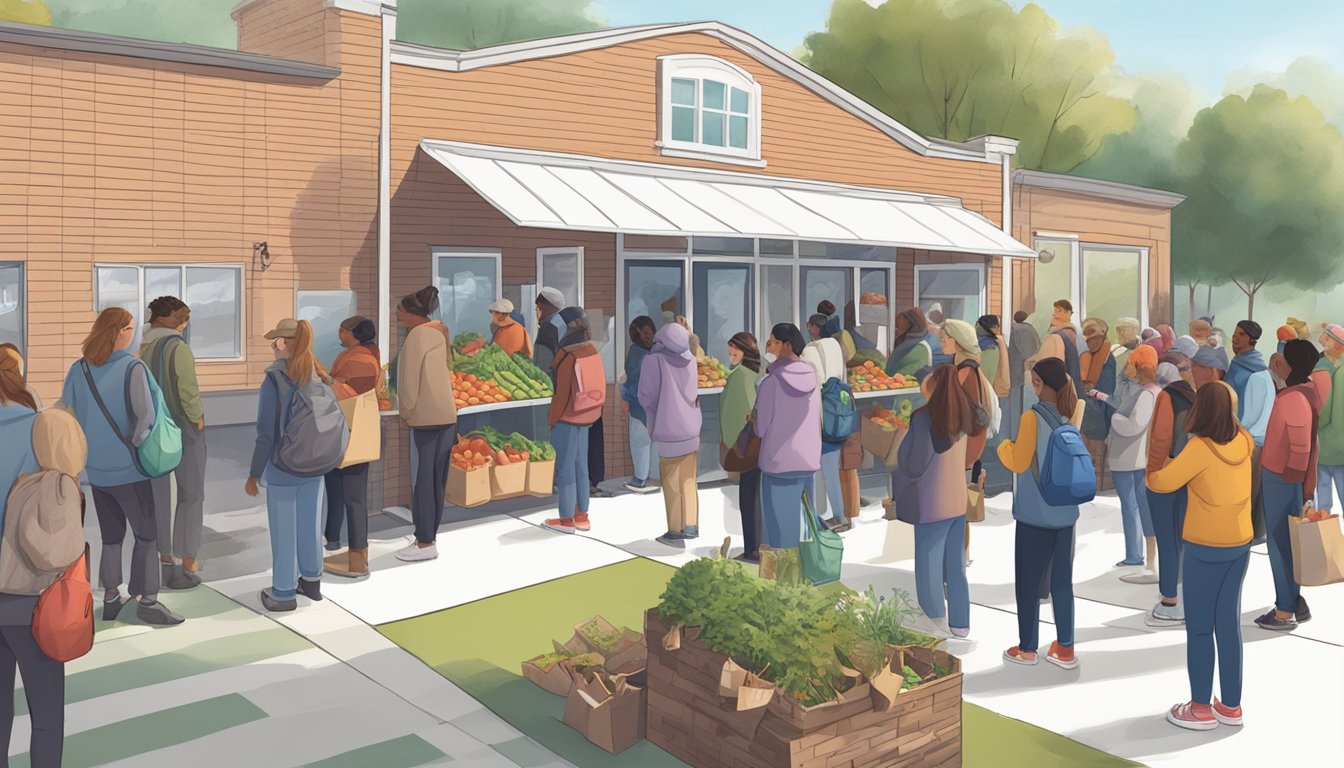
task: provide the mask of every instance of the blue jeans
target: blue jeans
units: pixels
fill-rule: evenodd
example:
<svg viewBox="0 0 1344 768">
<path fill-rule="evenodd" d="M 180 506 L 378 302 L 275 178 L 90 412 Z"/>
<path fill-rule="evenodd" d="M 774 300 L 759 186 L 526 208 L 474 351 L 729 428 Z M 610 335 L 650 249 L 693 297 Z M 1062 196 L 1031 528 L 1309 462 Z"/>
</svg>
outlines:
<svg viewBox="0 0 1344 768">
<path fill-rule="evenodd" d="M 298 485 L 269 485 L 266 490 L 272 557 L 272 597 L 283 600 L 295 597 L 299 577 L 314 581 L 320 579 L 323 570 L 321 534 L 322 511 L 325 505 L 323 477 L 307 478 Z"/>
<path fill-rule="evenodd" d="M 1120 502 L 1125 542 L 1125 562 L 1132 564 L 1142 564 L 1144 559 L 1143 536 L 1154 536 L 1153 526 L 1145 486 L 1145 470 L 1113 471 L 1112 475 Z"/>
<path fill-rule="evenodd" d="M 947 614 L 949 627 L 969 628 L 969 588 L 965 570 L 964 549 L 966 530 L 966 519 L 963 514 L 950 519 L 914 525 L 915 553 L 915 572 L 918 603 L 928 618 L 938 619 Z M 944 598 L 944 586 L 946 590 L 946 608 Z"/>
<path fill-rule="evenodd" d="M 776 549 L 794 548 L 799 546 L 803 524 L 801 495 L 806 492 L 812 500 L 814 485 L 812 472 L 793 472 L 778 474 L 761 473 L 761 495 L 763 544 Z"/>
<path fill-rule="evenodd" d="M 1289 483 L 1282 477 L 1268 470 L 1262 472 L 1261 489 L 1263 497 L 1269 559 L 1275 587 L 1275 607 L 1284 612 L 1295 612 L 1300 594 L 1300 586 L 1296 583 L 1293 573 L 1293 560 L 1290 542 L 1289 518 L 1300 516 L 1303 502 L 1304 487 L 1302 483 Z"/>
<path fill-rule="evenodd" d="M 810 498 L 818 515 L 823 517 L 829 508 L 831 519 L 841 522 L 845 520 L 840 474 L 840 461 L 842 444 L 822 442 L 820 477 L 824 495 L 818 493 L 819 498 Z"/>
<path fill-rule="evenodd" d="M 628 418 L 628 430 L 629 444 L 633 465 L 633 480 L 636 484 L 649 481 L 652 463 L 652 441 L 647 426 L 636 418 Z"/>
<path fill-rule="evenodd" d="M 590 492 L 588 462 L 589 425 L 576 425 L 559 422 L 551 429 L 551 440 L 556 450 L 556 484 L 558 496 L 560 518 L 572 518 L 577 512 L 585 514 L 589 511 Z"/>
<path fill-rule="evenodd" d="M 1022 651 L 1037 652 L 1039 645 L 1039 621 L 1041 584 L 1049 568 L 1049 579 L 1058 643 L 1064 647 L 1072 647 L 1074 643 L 1074 602 L 1072 577 L 1074 526 L 1060 529 L 1046 529 L 1017 521 L 1015 535 L 1015 590 L 1019 628 L 1019 647 Z"/>
<path fill-rule="evenodd" d="M 1339 495 L 1344 503 L 1344 465 L 1330 465 L 1318 464 L 1317 507 L 1324 510 L 1333 510 L 1334 494 Z"/>
<path fill-rule="evenodd" d="M 1175 599 L 1179 597 L 1180 565 L 1184 547 L 1183 532 L 1189 493 L 1183 488 L 1175 493 L 1161 494 L 1148 490 L 1147 494 L 1158 552 L 1159 593 L 1164 599 Z"/>
<path fill-rule="evenodd" d="M 1222 702 L 1229 707 L 1240 706 L 1243 675 L 1243 650 L 1240 624 L 1241 592 L 1249 561 L 1249 545 L 1230 547 L 1210 547 L 1187 542 L 1184 549 L 1183 566 L 1184 607 L 1187 638 L 1187 663 L 1192 701 L 1211 705 L 1216 643 Z"/>
</svg>

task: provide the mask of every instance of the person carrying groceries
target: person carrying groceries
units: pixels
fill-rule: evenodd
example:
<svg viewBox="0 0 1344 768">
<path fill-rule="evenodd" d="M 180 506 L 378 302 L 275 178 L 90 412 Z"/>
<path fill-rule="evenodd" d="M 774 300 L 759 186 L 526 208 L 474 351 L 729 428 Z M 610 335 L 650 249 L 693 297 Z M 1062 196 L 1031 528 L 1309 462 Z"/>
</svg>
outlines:
<svg viewBox="0 0 1344 768">
<path fill-rule="evenodd" d="M 766 343 L 766 350 L 776 358 L 759 386 L 752 427 L 761 440 L 759 465 L 762 475 L 762 549 L 796 549 L 800 543 L 802 528 L 802 494 L 813 497 L 813 477 L 820 468 L 821 446 L 821 403 L 815 370 L 800 357 L 806 347 L 802 334 L 791 322 L 775 325 Z"/>
<path fill-rule="evenodd" d="M 98 581 L 104 589 L 103 620 L 112 622 L 130 599 L 119 596 L 122 579 L 122 545 L 128 525 L 134 538 L 129 587 L 131 597 L 139 596 L 136 617 L 151 625 L 179 625 L 185 620 L 157 600 L 161 575 L 157 560 L 157 525 L 152 480 L 142 472 L 133 452 L 147 440 L 158 418 L 155 402 L 157 386 L 144 364 L 127 351 L 135 336 L 135 321 L 130 312 L 116 306 L 102 310 L 82 344 L 83 357 L 72 365 L 64 381 L 61 403 L 74 413 L 88 440 L 89 454 L 85 469 L 103 541 Z"/>
<path fill-rule="evenodd" d="M 919 604 L 926 616 L 937 621 L 946 618 L 949 632 L 958 639 L 969 636 L 970 602 L 963 549 L 966 532 L 965 452 L 968 440 L 966 433 L 973 425 L 972 404 L 957 380 L 956 367 L 947 364 L 936 367 L 920 386 L 927 404 L 912 413 L 909 430 L 899 447 L 897 469 L 892 472 L 893 499 L 898 499 L 898 518 L 914 524 L 916 589 Z"/>
<path fill-rule="evenodd" d="M 757 399 L 757 388 L 762 360 L 755 339 L 750 333 L 740 332 L 731 337 L 727 344 L 729 361 L 732 367 L 720 399 L 721 404 L 720 421 L 722 451 L 730 450 L 747 427 Z M 739 481 L 738 504 L 741 518 L 745 551 L 735 559 L 752 564 L 759 564 L 759 537 L 761 510 L 760 499 L 761 470 L 757 467 L 740 474 Z"/>
<path fill-rule="evenodd" d="M 1161 494 L 1188 488 L 1188 506 L 1183 530 L 1184 548 L 1181 570 L 1187 641 L 1187 662 L 1192 699 L 1169 709 L 1166 716 L 1173 725 L 1190 730 L 1209 730 L 1223 725 L 1241 725 L 1242 662 L 1243 652 L 1240 625 L 1240 602 L 1252 535 L 1251 512 L 1252 437 L 1236 421 L 1235 393 L 1226 383 L 1216 382 L 1199 388 L 1186 424 L 1191 439 L 1173 461 L 1147 478 L 1148 487 Z M 1216 643 L 1222 702 L 1212 697 Z"/>
<path fill-rule="evenodd" d="M 488 309 L 492 316 L 492 336 L 491 341 L 509 355 L 522 354 L 531 357 L 532 350 L 525 327 L 514 319 L 515 312 L 513 303 L 509 299 L 501 298 L 491 303 Z"/>
<path fill-rule="evenodd" d="M 606 395 L 606 377 L 600 353 L 590 338 L 588 318 L 583 309 L 571 306 L 559 314 L 565 325 L 565 334 L 559 338 L 559 348 L 553 362 L 556 388 L 548 410 L 548 422 L 556 452 L 556 484 L 560 517 L 545 520 L 543 526 L 561 533 L 590 530 L 589 438 L 594 424 L 598 423 Z"/>
<path fill-rule="evenodd" d="M 1075 503 L 1053 505 L 1047 502 L 1041 486 L 1041 475 L 1056 441 L 1056 433 L 1075 424 L 1061 414 L 1081 413 L 1077 396 L 1063 360 L 1050 356 L 1038 361 L 1031 370 L 1031 385 L 1040 402 L 1023 414 L 1015 440 L 1002 441 L 997 453 L 1004 466 L 1018 476 L 1011 511 L 1016 522 L 1015 543 L 1015 588 L 1020 642 L 1002 654 L 1009 663 L 1033 666 L 1038 663 L 1039 610 L 1041 586 L 1048 569 L 1057 637 L 1046 654 L 1046 661 L 1065 669 L 1075 669 L 1079 664 L 1074 648 L 1073 543 L 1080 507 Z M 1080 451 L 1082 436 L 1075 434 Z"/>
<path fill-rule="evenodd" d="M 685 546 L 684 541 L 698 538 L 698 505 L 696 466 L 702 420 L 698 399 L 696 360 L 690 346 L 690 334 L 681 323 L 668 323 L 656 332 L 652 348 L 642 362 L 637 397 L 647 414 L 649 431 L 659 458 L 668 531 L 657 539 L 662 544 L 680 548 Z"/>
<path fill-rule="evenodd" d="M 1160 600 L 1145 619 L 1146 625 L 1156 627 L 1176 627 L 1184 624 L 1184 611 L 1180 598 L 1180 563 L 1183 551 L 1182 535 L 1188 500 L 1187 490 L 1183 488 L 1173 493 L 1157 493 L 1147 486 L 1143 490 L 1147 497 L 1158 552 L 1157 565 Z M 1190 438 L 1186 428 L 1187 417 L 1194 404 L 1195 392 L 1193 386 L 1182 378 L 1178 368 L 1173 363 L 1161 363 L 1157 369 L 1156 383 L 1161 389 L 1156 398 L 1148 442 L 1146 476 L 1150 476 L 1164 467 L 1182 451 Z"/>
<path fill-rule="evenodd" d="M 652 466 L 652 443 L 647 424 L 647 413 L 637 398 L 642 362 L 653 344 L 656 327 L 651 317 L 639 316 L 631 322 L 628 331 L 631 344 L 627 353 L 620 388 L 623 404 L 627 411 L 628 435 L 633 465 L 633 476 L 625 485 L 626 489 L 639 494 L 656 492 L 657 487 L 650 483 Z"/>
</svg>

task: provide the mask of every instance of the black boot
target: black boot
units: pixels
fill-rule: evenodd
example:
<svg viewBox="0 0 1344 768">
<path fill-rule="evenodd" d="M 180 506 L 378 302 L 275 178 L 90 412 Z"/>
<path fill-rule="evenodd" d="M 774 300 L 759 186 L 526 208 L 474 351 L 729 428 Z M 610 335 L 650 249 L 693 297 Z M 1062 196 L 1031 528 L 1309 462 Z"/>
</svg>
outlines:
<svg viewBox="0 0 1344 768">
<path fill-rule="evenodd" d="M 297 593 L 305 596 L 314 601 L 320 601 L 323 599 L 321 593 L 321 584 L 320 580 L 315 580 L 311 581 L 301 577 L 298 582 L 297 589 Z"/>
</svg>

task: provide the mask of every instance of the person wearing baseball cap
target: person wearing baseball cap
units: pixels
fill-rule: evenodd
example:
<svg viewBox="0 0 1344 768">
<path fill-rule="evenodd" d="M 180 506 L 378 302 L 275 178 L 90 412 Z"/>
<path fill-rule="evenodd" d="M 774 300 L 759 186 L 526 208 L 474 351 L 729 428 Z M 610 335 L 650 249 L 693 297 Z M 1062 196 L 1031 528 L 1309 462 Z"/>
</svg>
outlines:
<svg viewBox="0 0 1344 768">
<path fill-rule="evenodd" d="M 1336 492 L 1344 499 L 1344 375 L 1340 374 L 1344 366 L 1344 327 L 1338 324 L 1323 324 L 1319 342 L 1323 349 L 1323 357 L 1311 377 L 1317 388 L 1323 403 L 1318 422 L 1319 438 L 1319 466 L 1317 492 L 1316 496 L 1319 509 L 1332 510 Z"/>
<path fill-rule="evenodd" d="M 542 287 L 535 301 L 535 309 L 538 322 L 538 329 L 532 352 L 534 365 L 549 373 L 554 381 L 552 369 L 553 360 L 559 349 L 560 338 L 565 334 L 565 325 L 559 314 L 565 305 L 564 296 L 559 290 L 551 287 Z"/>
<path fill-rule="evenodd" d="M 1276 392 L 1272 376 L 1262 353 L 1255 348 L 1262 334 L 1262 326 L 1251 320 L 1244 320 L 1238 323 L 1232 335 L 1232 350 L 1235 356 L 1229 365 L 1225 380 L 1237 393 L 1238 419 L 1251 435 L 1255 445 L 1253 456 L 1252 520 L 1254 533 L 1253 544 L 1257 545 L 1265 542 L 1265 529 L 1264 512 L 1260 494 L 1260 452 L 1263 447 Z"/>
<path fill-rule="evenodd" d="M 488 305 L 492 318 L 492 342 L 510 355 L 522 353 L 531 357 L 531 349 L 525 328 L 513 318 L 514 306 L 509 299 L 501 298 Z"/>
</svg>

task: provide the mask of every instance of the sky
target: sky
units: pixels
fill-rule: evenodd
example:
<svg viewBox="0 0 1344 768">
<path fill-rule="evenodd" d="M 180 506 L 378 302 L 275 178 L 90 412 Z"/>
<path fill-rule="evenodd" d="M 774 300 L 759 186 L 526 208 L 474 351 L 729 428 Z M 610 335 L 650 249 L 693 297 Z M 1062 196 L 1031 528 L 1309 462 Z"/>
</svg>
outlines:
<svg viewBox="0 0 1344 768">
<path fill-rule="evenodd" d="M 1312 55 L 1330 62 L 1337 71 L 1344 71 L 1344 1 L 1340 0 L 1119 0 L 1042 0 L 1038 3 L 1065 28 L 1091 25 L 1109 38 L 1119 65 L 1128 73 L 1178 73 L 1196 85 L 1211 100 L 1222 95 L 1230 75 L 1238 69 L 1280 72 L 1299 56 Z M 823 30 L 831 0 L 602 0 L 596 5 L 612 26 L 657 22 L 715 19 L 746 30 L 787 52 L 795 51 L 809 31 Z"/>
</svg>

